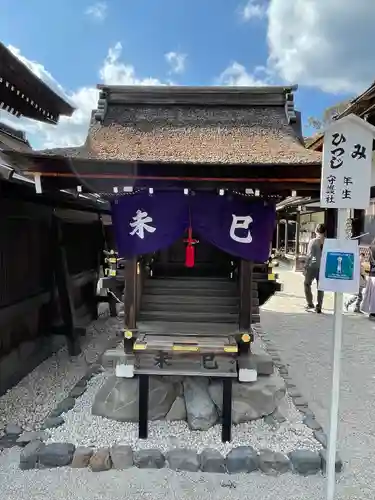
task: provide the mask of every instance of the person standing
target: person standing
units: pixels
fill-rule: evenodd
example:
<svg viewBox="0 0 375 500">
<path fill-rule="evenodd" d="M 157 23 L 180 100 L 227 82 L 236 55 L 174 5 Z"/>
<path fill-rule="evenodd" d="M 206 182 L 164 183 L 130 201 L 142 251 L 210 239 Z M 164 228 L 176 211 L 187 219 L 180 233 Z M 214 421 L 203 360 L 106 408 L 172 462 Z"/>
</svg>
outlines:
<svg viewBox="0 0 375 500">
<path fill-rule="evenodd" d="M 360 273 L 359 288 L 358 293 L 353 295 L 345 302 L 344 306 L 347 312 L 348 312 L 350 306 L 355 302 L 354 313 L 362 313 L 361 309 L 361 305 L 363 298 L 363 293 L 366 287 L 366 273 L 365 273 L 363 257 L 360 255 Z"/>
<path fill-rule="evenodd" d="M 318 287 L 320 265 L 321 261 L 322 253 L 326 230 L 324 224 L 318 224 L 315 231 L 315 237 L 309 243 L 307 253 L 307 258 L 304 273 L 305 278 L 304 281 L 304 289 L 306 301 L 306 310 L 311 310 L 315 309 L 316 313 L 321 313 L 324 295 L 324 291 L 317 290 L 317 303 L 316 308 L 314 305 L 312 291 L 311 287 L 314 280 L 316 281 Z"/>
</svg>

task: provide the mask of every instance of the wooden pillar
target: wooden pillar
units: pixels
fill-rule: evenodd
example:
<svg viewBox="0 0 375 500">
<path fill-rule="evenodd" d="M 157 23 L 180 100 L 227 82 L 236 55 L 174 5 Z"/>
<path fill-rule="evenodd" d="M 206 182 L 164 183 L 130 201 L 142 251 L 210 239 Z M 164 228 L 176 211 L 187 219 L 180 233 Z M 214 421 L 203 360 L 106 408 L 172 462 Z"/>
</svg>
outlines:
<svg viewBox="0 0 375 500">
<path fill-rule="evenodd" d="M 252 320 L 252 293 L 253 271 L 253 262 L 245 260 L 241 260 L 240 279 L 240 302 L 239 325 L 239 330 L 249 330 L 251 326 Z"/>
<path fill-rule="evenodd" d="M 354 211 L 353 209 L 352 220 L 353 218 L 352 227 L 352 237 L 357 237 L 365 232 L 365 210 L 359 210 L 355 209 Z"/>
<path fill-rule="evenodd" d="M 301 211 L 299 206 L 297 209 L 296 219 L 295 236 L 295 256 L 296 262 L 299 257 L 300 253 L 300 229 Z"/>
<path fill-rule="evenodd" d="M 137 305 L 137 258 L 135 257 L 125 262 L 125 287 L 124 300 L 125 322 L 125 326 L 129 329 L 136 329 Z"/>
<path fill-rule="evenodd" d="M 276 227 L 276 251 L 280 250 L 279 249 L 280 243 L 280 222 L 281 221 L 277 220 Z"/>
<path fill-rule="evenodd" d="M 60 219 L 55 214 L 52 218 L 52 224 L 51 229 L 54 260 L 54 272 L 59 300 L 60 311 L 63 324 L 62 329 L 62 333 L 66 336 L 68 347 L 69 355 L 78 355 L 81 351 L 79 341 L 79 332 L 76 328 L 76 323 L 75 310 L 73 298 L 71 280 L 68 268 L 66 253 L 63 239 L 61 223 Z"/>
<path fill-rule="evenodd" d="M 329 238 L 335 238 L 336 236 L 336 224 L 337 210 L 335 209 L 326 209 L 325 211 L 325 215 L 326 237 Z"/>
<path fill-rule="evenodd" d="M 285 219 L 285 227 L 284 229 L 285 233 L 284 239 L 285 237 L 285 255 L 287 254 L 288 244 L 288 219 Z"/>
</svg>

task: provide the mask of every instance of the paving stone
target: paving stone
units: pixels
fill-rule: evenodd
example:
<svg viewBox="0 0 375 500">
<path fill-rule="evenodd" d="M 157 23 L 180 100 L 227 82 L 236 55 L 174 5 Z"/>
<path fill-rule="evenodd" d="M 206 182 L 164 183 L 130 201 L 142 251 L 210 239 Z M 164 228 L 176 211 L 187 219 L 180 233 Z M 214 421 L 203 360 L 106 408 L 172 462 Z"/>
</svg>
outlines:
<svg viewBox="0 0 375 500">
<path fill-rule="evenodd" d="M 328 453 L 326 449 L 322 449 L 320 452 L 322 470 L 325 475 L 326 471 L 326 470 L 328 458 Z M 336 451 L 335 465 L 335 469 L 336 473 L 340 473 L 342 471 L 343 467 L 343 463 L 337 452 Z"/>
<path fill-rule="evenodd" d="M 72 409 L 75 405 L 75 399 L 71 397 L 67 397 L 57 405 L 57 407 L 53 410 L 51 412 L 49 416 L 52 417 L 57 417 L 67 412 Z"/>
<path fill-rule="evenodd" d="M 199 458 L 196 452 L 192 450 L 183 448 L 176 448 L 167 452 L 166 457 L 168 464 L 169 468 L 173 470 L 179 471 L 184 471 L 195 472 L 199 470 L 200 464 Z"/>
<path fill-rule="evenodd" d="M 226 470 L 225 459 L 218 450 L 207 448 L 202 451 L 200 455 L 200 467 L 203 472 L 224 473 Z"/>
<path fill-rule="evenodd" d="M 32 441 L 23 448 L 20 454 L 20 460 L 19 465 L 20 469 L 25 470 L 33 469 L 37 466 L 38 462 L 39 454 L 46 445 L 40 441 Z"/>
<path fill-rule="evenodd" d="M 315 431 L 318 431 L 322 429 L 321 425 L 316 421 L 314 417 L 312 417 L 309 415 L 305 415 L 304 419 L 303 417 L 303 422 L 306 426 Z"/>
<path fill-rule="evenodd" d="M 300 407 L 306 407 L 308 406 L 308 402 L 307 401 L 304 397 L 300 396 L 302 397 L 297 397 L 293 398 L 293 403 L 294 401 L 295 406 Z"/>
<path fill-rule="evenodd" d="M 265 353 L 253 353 L 255 354 L 251 354 L 250 359 L 255 363 L 258 375 L 272 375 L 274 371 L 274 364 L 272 358 L 269 354 Z"/>
<path fill-rule="evenodd" d="M 141 468 L 145 468 L 160 469 L 164 467 L 165 463 L 165 459 L 163 454 L 159 450 L 155 449 L 143 449 L 145 450 L 140 450 L 134 453 L 134 463 L 137 467 Z"/>
<path fill-rule="evenodd" d="M 52 443 L 44 446 L 43 448 L 39 453 L 39 463 L 44 466 L 49 467 L 58 467 L 70 465 L 72 461 L 75 450 L 75 446 L 70 443 Z"/>
<path fill-rule="evenodd" d="M 87 387 L 76 386 L 70 391 L 69 396 L 71 398 L 77 398 L 83 395 L 87 388 Z"/>
<path fill-rule="evenodd" d="M 8 436 L 16 436 L 18 437 L 23 431 L 22 426 L 21 428 L 18 424 L 10 423 L 5 427 L 5 434 Z"/>
<path fill-rule="evenodd" d="M 49 436 L 46 432 L 42 431 L 24 431 L 17 439 L 16 441 L 17 445 L 23 447 L 33 441 L 39 441 L 43 442 L 47 440 Z"/>
<path fill-rule="evenodd" d="M 299 390 L 293 384 L 293 387 L 289 387 L 287 383 L 287 391 L 290 397 L 295 398 L 300 397 L 302 396 Z"/>
<path fill-rule="evenodd" d="M 113 445 L 110 450 L 110 454 L 113 468 L 121 470 L 123 469 L 127 469 L 133 466 L 133 451 L 131 447 L 126 445 Z"/>
<path fill-rule="evenodd" d="M 5 435 L 0 438 L 0 448 L 5 449 L 11 448 L 17 445 L 16 441 L 17 441 L 18 436 L 16 435 Z"/>
<path fill-rule="evenodd" d="M 89 466 L 89 463 L 94 451 L 92 448 L 84 447 L 77 447 L 74 453 L 71 465 L 72 468 L 85 468 Z"/>
<path fill-rule="evenodd" d="M 321 464 L 322 460 L 320 455 L 318 453 L 308 450 L 296 450 L 290 453 L 289 457 L 291 461 L 293 471 L 299 474 L 304 475 L 310 475 L 315 474 L 319 472 L 321 468 Z"/>
<path fill-rule="evenodd" d="M 259 458 L 255 449 L 249 446 L 241 446 L 231 450 L 228 454 L 226 458 L 226 466 L 229 473 L 250 472 L 257 470 L 259 463 Z"/>
<path fill-rule="evenodd" d="M 42 426 L 42 430 L 50 429 L 59 427 L 59 426 L 63 425 L 65 421 L 64 421 L 63 417 L 59 416 L 55 416 L 57 417 L 49 417 L 47 418 Z"/>
<path fill-rule="evenodd" d="M 300 412 L 306 416 L 308 416 L 312 418 L 315 418 L 315 416 L 311 409 L 306 406 L 301 406 L 297 408 Z"/>
<path fill-rule="evenodd" d="M 273 418 L 277 423 L 282 423 L 286 421 L 287 420 L 285 416 L 277 409 L 271 415 Z"/>
<path fill-rule="evenodd" d="M 109 448 L 100 448 L 93 454 L 90 460 L 89 465 L 93 472 L 100 472 L 110 470 L 112 466 L 112 463 Z"/>
<path fill-rule="evenodd" d="M 288 457 L 278 452 L 274 452 L 270 450 L 261 450 L 259 456 L 259 469 L 264 473 L 268 475 L 276 475 L 285 473 L 290 470 L 291 465 Z"/>
<path fill-rule="evenodd" d="M 318 430 L 314 432 L 314 436 L 317 441 L 325 448 L 327 448 L 327 437 L 325 433 L 321 430 Z"/>
</svg>

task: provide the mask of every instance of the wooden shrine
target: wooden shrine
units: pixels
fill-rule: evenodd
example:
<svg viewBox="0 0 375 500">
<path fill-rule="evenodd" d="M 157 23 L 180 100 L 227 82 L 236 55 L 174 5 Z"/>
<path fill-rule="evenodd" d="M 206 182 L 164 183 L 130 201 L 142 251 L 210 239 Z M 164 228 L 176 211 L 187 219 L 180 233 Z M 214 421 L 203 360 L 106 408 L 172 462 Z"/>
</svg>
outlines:
<svg viewBox="0 0 375 500">
<path fill-rule="evenodd" d="M 9 159 L 24 165 L 24 173 L 35 178 L 40 191 L 68 189 L 95 194 L 108 200 L 145 193 L 155 197 L 160 192 L 179 192 L 189 197 L 209 193 L 253 203 L 262 199 L 265 204 L 278 202 L 295 191 L 302 196 L 316 196 L 320 187 L 321 154 L 304 148 L 300 113 L 294 109 L 293 93 L 297 87 L 143 87 L 99 86 L 98 109 L 93 113 L 87 140 L 82 147 L 23 153 L 9 152 Z M 241 370 L 256 377 L 252 367 L 245 365 L 252 339 L 259 323 L 259 307 L 280 287 L 268 265 L 268 257 L 251 261 L 229 255 L 196 235 L 191 231 L 166 248 L 126 260 L 124 272 L 125 285 L 124 300 L 125 311 L 124 352 L 108 353 L 117 367 L 118 376 L 129 377 L 137 375 L 140 381 L 140 437 L 147 437 L 147 396 L 149 375 L 179 373 L 223 377 L 223 441 L 230 440 L 231 408 L 231 380 L 239 376 Z M 186 241 L 197 241 L 194 267 L 185 266 Z M 104 286 L 116 288 L 116 276 Z"/>
</svg>

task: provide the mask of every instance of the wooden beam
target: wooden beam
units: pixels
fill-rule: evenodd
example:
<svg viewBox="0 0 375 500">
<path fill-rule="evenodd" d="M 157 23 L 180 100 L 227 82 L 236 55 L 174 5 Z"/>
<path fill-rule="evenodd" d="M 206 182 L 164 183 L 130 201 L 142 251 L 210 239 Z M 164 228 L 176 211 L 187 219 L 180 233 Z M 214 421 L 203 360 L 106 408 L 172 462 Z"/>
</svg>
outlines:
<svg viewBox="0 0 375 500">
<path fill-rule="evenodd" d="M 137 259 L 135 257 L 125 262 L 125 290 L 124 299 L 125 321 L 125 327 L 131 329 L 136 329 L 136 324 L 137 292 L 136 288 L 137 280 Z"/>
<path fill-rule="evenodd" d="M 245 260 L 241 260 L 240 269 L 240 302 L 239 325 L 239 330 L 250 330 L 251 325 L 252 321 L 252 293 L 253 271 L 253 262 Z"/>
<path fill-rule="evenodd" d="M 79 336 L 76 327 L 76 318 L 73 298 L 71 276 L 69 275 L 66 252 L 62 235 L 62 231 L 61 222 L 58 217 L 53 216 L 52 221 L 51 232 L 52 248 L 54 260 L 54 272 L 59 299 L 60 311 L 63 323 L 63 332 L 67 339 L 69 354 L 74 356 L 80 354 Z"/>
</svg>

